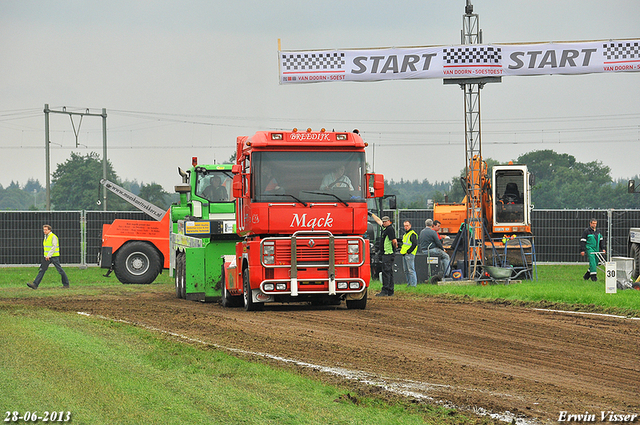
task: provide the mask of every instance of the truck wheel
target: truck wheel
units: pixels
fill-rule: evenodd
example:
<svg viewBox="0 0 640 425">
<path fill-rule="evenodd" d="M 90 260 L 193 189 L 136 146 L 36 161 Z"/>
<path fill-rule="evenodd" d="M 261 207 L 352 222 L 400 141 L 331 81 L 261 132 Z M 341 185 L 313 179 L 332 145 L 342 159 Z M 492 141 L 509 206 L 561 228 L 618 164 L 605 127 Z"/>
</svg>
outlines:
<svg viewBox="0 0 640 425">
<path fill-rule="evenodd" d="M 346 305 L 348 309 L 364 309 L 366 308 L 367 298 L 367 289 L 365 289 L 363 298 L 359 300 L 346 300 Z"/>
<path fill-rule="evenodd" d="M 135 241 L 126 244 L 120 248 L 117 252 L 114 264 L 115 266 L 115 274 L 119 281 L 125 284 L 149 284 L 153 282 L 160 272 L 162 265 L 159 254 L 154 247 L 144 242 Z"/>
<path fill-rule="evenodd" d="M 244 309 L 247 311 L 252 311 L 261 310 L 263 307 L 263 303 L 259 303 L 253 302 L 252 293 L 249 282 L 249 274 L 247 268 L 243 272 L 243 289 Z"/>
<path fill-rule="evenodd" d="M 184 253 L 177 253 L 176 256 L 175 279 L 175 285 L 176 297 L 183 299 L 185 298 L 185 280 L 186 276 L 185 267 L 186 262 Z"/>
<path fill-rule="evenodd" d="M 634 265 L 635 263 L 633 274 L 633 280 L 635 281 L 638 277 L 640 274 L 640 244 L 634 243 L 631 247 L 631 255 L 633 259 L 634 257 Z"/>
</svg>

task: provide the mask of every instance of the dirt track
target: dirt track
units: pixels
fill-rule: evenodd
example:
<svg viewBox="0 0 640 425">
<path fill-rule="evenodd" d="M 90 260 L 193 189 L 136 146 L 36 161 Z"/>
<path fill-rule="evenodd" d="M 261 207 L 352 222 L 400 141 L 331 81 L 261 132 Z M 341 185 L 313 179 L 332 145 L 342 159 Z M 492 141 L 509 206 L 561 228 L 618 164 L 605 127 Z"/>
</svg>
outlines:
<svg viewBox="0 0 640 425">
<path fill-rule="evenodd" d="M 640 414 L 640 321 L 606 316 L 551 312 L 499 304 L 399 295 L 392 298 L 369 297 L 367 309 L 362 311 L 294 305 L 273 305 L 260 312 L 247 313 L 242 309 L 224 309 L 219 305 L 179 300 L 165 288 L 150 287 L 148 292 L 115 293 L 98 297 L 75 296 L 71 290 L 63 297 L 21 299 L 9 301 L 14 304 L 33 304 L 61 311 L 82 312 L 130 321 L 180 334 L 210 343 L 285 357 L 319 365 L 365 371 L 379 376 L 420 382 L 420 392 L 434 398 L 467 407 L 477 406 L 493 412 L 511 412 L 517 415 L 549 422 L 556 422 L 562 410 L 572 414 L 596 413 L 599 421 L 601 410 Z"/>
</svg>

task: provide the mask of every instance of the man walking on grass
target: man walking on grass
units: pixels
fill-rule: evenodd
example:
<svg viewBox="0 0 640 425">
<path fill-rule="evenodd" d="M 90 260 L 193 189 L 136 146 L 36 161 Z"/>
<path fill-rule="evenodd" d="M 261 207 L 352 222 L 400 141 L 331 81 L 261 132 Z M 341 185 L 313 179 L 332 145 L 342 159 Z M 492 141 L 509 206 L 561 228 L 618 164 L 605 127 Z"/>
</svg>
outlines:
<svg viewBox="0 0 640 425">
<path fill-rule="evenodd" d="M 37 289 L 50 264 L 53 263 L 57 270 L 61 276 L 63 288 L 69 288 L 69 280 L 60 263 L 59 242 L 58 238 L 52 231 L 52 227 L 46 223 L 43 227 L 44 238 L 43 240 L 44 256 L 41 261 L 38 274 L 33 283 L 27 283 L 27 286 L 33 289 Z"/>
</svg>

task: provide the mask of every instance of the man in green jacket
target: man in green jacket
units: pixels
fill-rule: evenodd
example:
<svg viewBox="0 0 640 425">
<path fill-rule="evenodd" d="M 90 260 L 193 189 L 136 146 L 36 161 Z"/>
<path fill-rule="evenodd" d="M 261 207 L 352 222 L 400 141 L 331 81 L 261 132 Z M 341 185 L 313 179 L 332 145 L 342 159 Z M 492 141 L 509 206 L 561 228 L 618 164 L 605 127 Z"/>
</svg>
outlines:
<svg viewBox="0 0 640 425">
<path fill-rule="evenodd" d="M 37 289 L 46 271 L 52 262 L 61 276 L 63 288 L 69 288 L 69 280 L 60 263 L 59 242 L 58 238 L 52 231 L 52 227 L 46 223 L 43 227 L 44 238 L 43 240 L 44 256 L 40 265 L 38 274 L 33 283 L 27 283 L 27 286 L 33 289 Z"/>
<path fill-rule="evenodd" d="M 597 220 L 593 217 L 590 221 L 589 227 L 584 231 L 580 240 L 580 252 L 581 256 L 588 255 L 589 268 L 583 276 L 584 281 L 590 279 L 593 281 L 597 281 L 597 270 L 598 260 L 593 253 L 596 252 L 605 252 L 605 248 L 604 239 L 600 232 L 596 230 L 597 224 Z"/>
</svg>

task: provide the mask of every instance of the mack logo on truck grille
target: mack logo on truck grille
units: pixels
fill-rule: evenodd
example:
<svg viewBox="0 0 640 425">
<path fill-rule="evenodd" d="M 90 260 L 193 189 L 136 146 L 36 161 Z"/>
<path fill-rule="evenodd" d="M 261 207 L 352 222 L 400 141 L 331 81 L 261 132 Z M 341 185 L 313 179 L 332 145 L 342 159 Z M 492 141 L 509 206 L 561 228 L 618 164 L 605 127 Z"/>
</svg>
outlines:
<svg viewBox="0 0 640 425">
<path fill-rule="evenodd" d="M 290 227 L 315 228 L 331 228 L 333 225 L 333 218 L 331 217 L 331 213 L 327 213 L 325 217 L 321 217 L 307 218 L 307 213 L 302 214 L 301 216 L 294 212 Z"/>
</svg>

